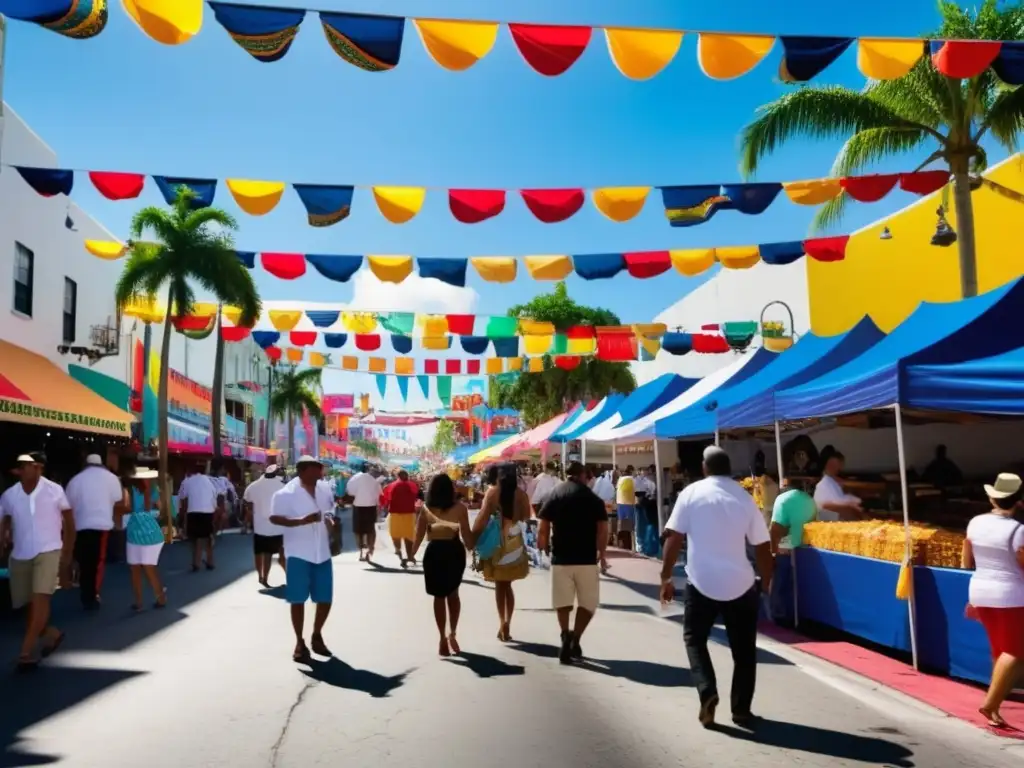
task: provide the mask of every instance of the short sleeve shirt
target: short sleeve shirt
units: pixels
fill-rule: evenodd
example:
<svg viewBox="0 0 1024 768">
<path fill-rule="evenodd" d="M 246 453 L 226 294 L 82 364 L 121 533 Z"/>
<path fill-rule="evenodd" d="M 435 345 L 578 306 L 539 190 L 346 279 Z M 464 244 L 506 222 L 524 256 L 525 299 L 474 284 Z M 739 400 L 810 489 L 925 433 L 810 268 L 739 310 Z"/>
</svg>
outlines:
<svg viewBox="0 0 1024 768">
<path fill-rule="evenodd" d="M 825 509 L 823 505 L 827 503 L 848 503 L 860 501 L 856 497 L 845 493 L 837 480 L 828 475 L 824 475 L 816 485 L 814 495 L 814 500 L 818 509 L 818 519 L 824 522 L 833 522 L 841 519 L 838 513 Z"/>
<path fill-rule="evenodd" d="M 63 512 L 72 508 L 61 485 L 41 477 L 32 493 L 26 493 L 20 482 L 8 489 L 0 498 L 0 518 L 10 517 L 12 521 L 14 545 L 11 557 L 17 560 L 30 560 L 41 554 L 62 549 Z"/>
<path fill-rule="evenodd" d="M 380 483 L 368 473 L 360 472 L 353 476 L 346 485 L 346 494 L 353 497 L 353 504 L 357 507 L 376 507 L 383 490 Z"/>
<path fill-rule="evenodd" d="M 314 512 L 332 513 L 334 508 L 334 500 L 329 491 L 317 483 L 314 497 L 301 484 L 296 477 L 273 495 L 272 502 L 272 515 L 295 519 L 304 517 Z M 309 525 L 282 528 L 286 557 L 293 557 L 317 564 L 330 560 L 330 536 L 325 524 L 322 522 Z"/>
<path fill-rule="evenodd" d="M 213 480 L 206 475 L 197 473 L 186 477 L 182 482 L 179 491 L 179 499 L 188 502 L 187 510 L 189 514 L 195 513 L 200 514 L 211 514 L 216 511 L 218 492 Z"/>
<path fill-rule="evenodd" d="M 764 519 L 749 493 L 729 477 L 711 476 L 690 485 L 680 493 L 666 526 L 669 530 L 688 536 L 686 573 L 689 581 L 701 594 L 714 600 L 725 602 L 737 599 L 753 588 L 756 578 L 747 551 L 747 544 L 760 545 L 769 542 L 769 534 Z"/>
<path fill-rule="evenodd" d="M 616 489 L 616 498 L 617 504 L 624 505 L 631 505 L 635 504 L 635 484 L 632 476 L 626 475 L 619 479 Z"/>
<path fill-rule="evenodd" d="M 774 504 L 771 521 L 788 529 L 788 533 L 780 543 L 780 548 L 791 549 L 802 545 L 802 533 L 804 525 L 814 520 L 817 513 L 817 507 L 813 498 L 803 491 L 792 489 L 784 492 L 777 497 Z"/>
<path fill-rule="evenodd" d="M 540 512 L 540 518 L 551 523 L 552 529 L 551 549 L 553 566 L 572 565 L 597 565 L 598 524 L 609 519 L 604 503 L 593 491 L 583 484 L 571 480 L 559 484 L 550 493 Z"/>
<path fill-rule="evenodd" d="M 253 510 L 253 522 L 254 532 L 261 536 L 275 536 L 282 535 L 283 529 L 270 522 L 273 496 L 285 486 L 280 478 L 269 478 L 264 476 L 251 483 L 245 490 L 243 498 L 245 502 L 252 504 Z"/>
<path fill-rule="evenodd" d="M 87 466 L 84 470 L 74 476 L 68 484 L 66 494 L 73 510 L 77 530 L 100 530 L 107 531 L 113 529 L 113 507 L 123 500 L 123 490 L 121 482 L 115 474 L 101 466 Z"/>
</svg>

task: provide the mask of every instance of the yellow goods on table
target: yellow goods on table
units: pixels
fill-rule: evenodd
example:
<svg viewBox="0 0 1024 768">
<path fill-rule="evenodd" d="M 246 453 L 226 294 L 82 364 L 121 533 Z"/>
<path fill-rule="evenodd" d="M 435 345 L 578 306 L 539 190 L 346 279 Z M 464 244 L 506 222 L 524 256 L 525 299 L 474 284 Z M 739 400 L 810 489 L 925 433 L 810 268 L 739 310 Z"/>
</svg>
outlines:
<svg viewBox="0 0 1024 768">
<path fill-rule="evenodd" d="M 853 522 L 816 522 L 806 525 L 803 530 L 803 540 L 805 545 L 824 550 L 861 556 L 875 559 L 903 563 L 905 550 L 905 531 L 902 523 L 877 520 Z M 912 544 L 912 561 L 915 565 L 950 568 L 959 568 L 964 534 L 926 525 L 912 524 L 910 528 Z"/>
</svg>

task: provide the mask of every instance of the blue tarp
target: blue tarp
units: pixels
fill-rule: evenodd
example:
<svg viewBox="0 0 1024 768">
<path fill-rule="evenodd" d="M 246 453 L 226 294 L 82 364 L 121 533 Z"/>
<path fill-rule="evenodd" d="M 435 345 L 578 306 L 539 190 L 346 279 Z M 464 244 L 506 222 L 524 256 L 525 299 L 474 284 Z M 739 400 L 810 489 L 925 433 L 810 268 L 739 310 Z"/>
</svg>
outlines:
<svg viewBox="0 0 1024 768">
<path fill-rule="evenodd" d="M 799 386 L 843 365 L 856 357 L 886 336 L 867 316 L 851 330 L 838 336 L 823 337 L 810 333 L 802 337 L 797 344 L 782 354 L 778 361 L 758 375 L 748 380 L 742 387 L 738 387 L 719 403 L 717 422 L 719 429 L 766 426 L 775 422 L 775 391 Z"/>
<path fill-rule="evenodd" d="M 911 365 L 906 368 L 901 395 L 908 406 L 936 410 L 991 414 L 1016 415 L 1024 414 L 1024 348 L 1018 348 L 1002 355 L 948 365 Z"/>
<path fill-rule="evenodd" d="M 759 347 L 753 354 L 753 358 L 721 386 L 677 413 L 657 421 L 654 426 L 655 437 L 666 439 L 715 433 L 717 420 L 715 412 L 722 397 L 776 363 L 787 353 L 774 353 Z"/>
<path fill-rule="evenodd" d="M 776 413 L 780 420 L 797 419 L 863 411 L 902 403 L 900 381 L 905 367 L 914 364 L 950 364 L 999 354 L 1024 345 L 1024 325 L 1019 321 L 1024 312 L 1024 280 L 1018 280 L 978 297 L 951 303 L 924 303 L 886 337 L 850 362 L 801 386 L 776 393 Z"/>
<path fill-rule="evenodd" d="M 685 378 L 673 373 L 666 373 L 639 387 L 627 396 L 618 409 L 620 420 L 617 426 L 624 426 L 646 416 L 670 402 L 685 392 L 700 379 Z"/>
<path fill-rule="evenodd" d="M 570 425 L 568 429 L 559 428 L 551 436 L 548 441 L 560 443 L 577 439 L 591 429 L 612 417 L 617 411 L 626 398 L 626 395 L 616 394 L 607 397 L 595 408 L 596 412 L 582 424 L 579 423 L 582 418 L 576 420 L 576 425 Z"/>
</svg>

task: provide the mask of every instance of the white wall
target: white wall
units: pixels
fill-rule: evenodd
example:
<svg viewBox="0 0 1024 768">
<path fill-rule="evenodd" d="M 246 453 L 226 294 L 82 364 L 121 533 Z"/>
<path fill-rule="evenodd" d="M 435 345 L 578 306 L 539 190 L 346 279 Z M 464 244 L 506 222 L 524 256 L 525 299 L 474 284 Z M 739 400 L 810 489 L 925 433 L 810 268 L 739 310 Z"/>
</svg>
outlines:
<svg viewBox="0 0 1024 768">
<path fill-rule="evenodd" d="M 739 321 L 759 321 L 763 307 L 771 301 L 784 301 L 793 312 L 795 332 L 804 334 L 810 329 L 808 290 L 805 263 L 802 259 L 787 266 L 772 266 L 761 263 L 747 270 L 721 269 L 716 275 L 657 316 L 654 321 L 667 324 L 670 330 L 680 328 L 695 334 L 704 323 Z M 666 372 L 672 372 L 689 377 L 703 377 L 735 361 L 736 353 L 672 355 L 661 350 L 655 360 L 634 365 L 633 370 L 640 385 Z M 789 320 L 784 310 L 777 306 L 768 310 L 765 317 L 769 321 Z"/>
<path fill-rule="evenodd" d="M 84 239 L 113 240 L 114 236 L 66 197 L 43 198 L 28 186 L 14 169 L 3 167 L 0 171 L 0 337 L 49 358 L 63 369 L 79 360 L 60 355 L 57 348 L 63 343 L 63 301 L 65 276 L 77 282 L 77 321 L 75 345 L 90 346 L 90 327 L 115 322 L 113 287 L 120 273 L 121 263 L 99 260 L 84 251 Z M 4 163 L 40 167 L 58 167 L 57 155 L 5 104 L 1 156 Z M 15 242 L 19 242 L 34 253 L 33 309 L 31 319 L 13 311 Z M 123 381 L 128 373 L 128 357 L 122 343 L 122 355 L 98 361 L 92 368 Z M 73 222 L 74 231 L 64 226 L 67 217 Z"/>
</svg>

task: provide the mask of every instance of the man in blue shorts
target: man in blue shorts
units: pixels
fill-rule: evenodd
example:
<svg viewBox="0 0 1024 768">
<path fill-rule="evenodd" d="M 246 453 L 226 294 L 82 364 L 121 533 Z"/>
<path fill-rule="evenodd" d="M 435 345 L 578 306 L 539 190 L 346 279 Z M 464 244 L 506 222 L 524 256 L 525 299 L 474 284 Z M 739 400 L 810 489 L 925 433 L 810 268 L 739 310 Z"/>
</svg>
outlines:
<svg viewBox="0 0 1024 768">
<path fill-rule="evenodd" d="M 322 629 L 330 612 L 333 598 L 333 571 L 330 548 L 331 534 L 337 523 L 334 513 L 334 501 L 331 491 L 321 483 L 323 468 L 318 459 L 309 455 L 300 457 L 296 465 L 298 475 L 273 496 L 270 522 L 282 528 L 286 558 L 286 600 L 290 605 L 292 623 L 297 642 L 292 657 L 297 662 L 310 662 L 310 649 L 320 656 L 332 656 L 322 637 Z M 306 600 L 312 600 L 316 609 L 310 647 L 306 646 L 303 635 Z"/>
</svg>

